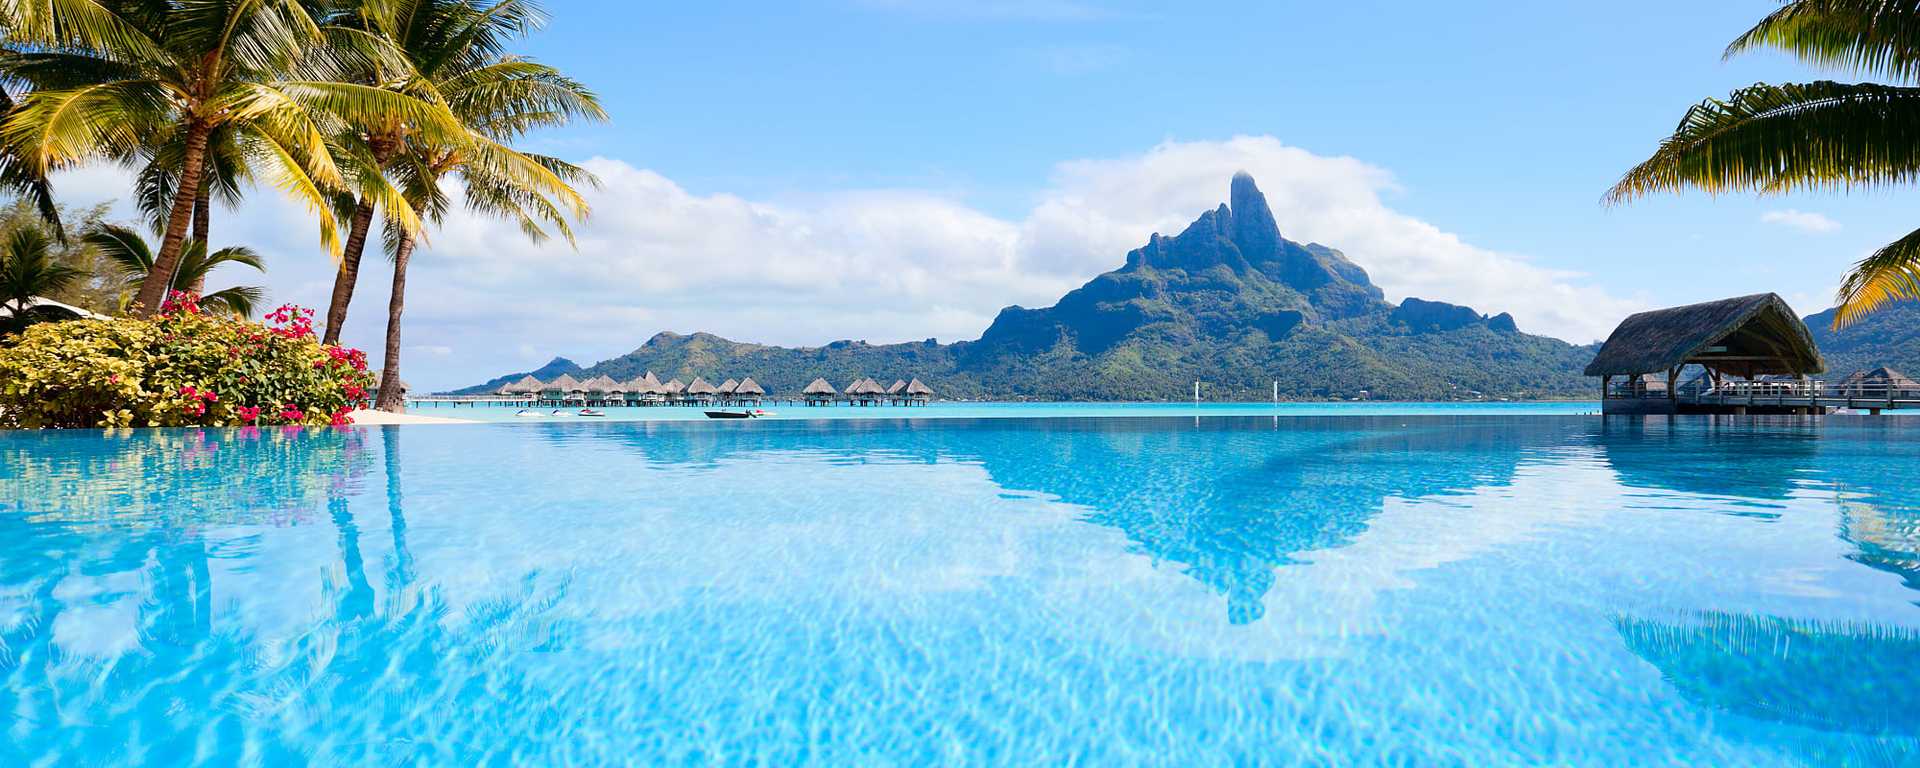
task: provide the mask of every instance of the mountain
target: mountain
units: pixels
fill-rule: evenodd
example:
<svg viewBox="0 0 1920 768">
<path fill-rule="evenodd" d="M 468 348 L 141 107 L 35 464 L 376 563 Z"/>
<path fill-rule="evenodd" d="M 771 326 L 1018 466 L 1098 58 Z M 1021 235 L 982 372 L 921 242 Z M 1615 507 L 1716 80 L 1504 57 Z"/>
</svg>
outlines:
<svg viewBox="0 0 1920 768">
<path fill-rule="evenodd" d="M 1486 316 L 1468 307 L 1414 298 L 1392 305 L 1364 270 L 1331 246 L 1285 239 L 1254 179 L 1243 173 L 1232 178 L 1228 203 L 1206 212 L 1175 237 L 1155 234 L 1113 271 L 1098 276 L 1047 308 L 1004 308 L 978 340 L 943 345 L 933 341 L 880 345 L 844 340 L 821 347 L 789 348 L 735 342 L 708 334 L 659 333 L 633 352 L 589 367 L 575 377 L 605 374 L 624 380 L 651 370 L 663 378 L 752 376 L 771 392 L 793 394 L 818 375 L 841 387 L 860 376 L 886 380 L 919 376 L 945 397 L 1143 400 L 1184 399 L 1197 379 L 1206 382 L 1208 399 L 1267 399 L 1274 382 L 1289 399 L 1458 399 L 1485 396 L 1542 397 L 1584 395 L 1591 386 L 1579 373 L 1594 349 L 1520 331 L 1509 314 Z M 486 391 L 491 382 L 461 392 Z"/>
<path fill-rule="evenodd" d="M 1814 340 L 1828 363 L 1828 377 L 1836 379 L 1850 373 L 1886 366 L 1910 375 L 1920 375 L 1920 302 L 1903 301 L 1891 303 L 1842 330 L 1833 330 L 1834 309 L 1805 317 Z"/>
<path fill-rule="evenodd" d="M 501 387 L 530 375 L 543 381 L 550 380 L 564 374 L 578 376 L 584 370 L 574 362 L 564 357 L 556 357 L 545 365 L 531 371 L 509 374 L 497 377 L 482 384 L 458 390 L 462 394 L 474 394 L 495 392 Z"/>
</svg>

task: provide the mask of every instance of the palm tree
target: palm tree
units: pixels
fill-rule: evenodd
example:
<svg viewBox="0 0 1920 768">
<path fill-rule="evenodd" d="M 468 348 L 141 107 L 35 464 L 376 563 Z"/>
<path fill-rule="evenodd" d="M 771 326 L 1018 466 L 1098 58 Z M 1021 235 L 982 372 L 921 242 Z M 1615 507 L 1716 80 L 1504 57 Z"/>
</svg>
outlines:
<svg viewBox="0 0 1920 768">
<path fill-rule="evenodd" d="M 339 80 L 340 74 L 361 62 L 391 59 L 383 41 L 360 31 L 319 23 L 302 0 L 178 0 L 164 3 L 103 0 L 39 0 L 0 5 L 12 44 L 10 75 L 34 87 L 0 132 L 40 170 L 100 157 L 127 157 L 158 136 L 181 142 L 179 171 L 159 251 L 136 296 L 137 312 L 152 313 L 163 299 L 189 237 L 189 227 L 206 168 L 209 143 L 217 130 L 230 129 L 252 167 L 267 181 L 308 206 L 320 220 L 323 245 L 330 255 L 340 251 L 327 191 L 345 185 L 328 140 L 340 123 L 389 118 L 407 121 L 417 133 L 457 137 L 461 127 L 443 106 L 387 90 Z"/>
<path fill-rule="evenodd" d="M 24 316 L 36 297 L 59 291 L 87 277 L 84 271 L 58 262 L 54 259 L 52 238 L 37 227 L 17 227 L 0 239 L 0 307 L 4 307 L 17 317 Z"/>
<path fill-rule="evenodd" d="M 1696 187 L 1711 194 L 1749 190 L 1764 194 L 1896 184 L 1920 178 L 1920 86 L 1818 81 L 1783 85 L 1758 84 L 1734 91 L 1727 99 L 1709 99 L 1689 109 L 1673 134 L 1663 141 L 1652 157 L 1629 171 L 1606 196 L 1614 204 L 1654 193 Z M 1762 47 L 1780 48 L 1809 63 L 1910 82 L 1920 76 L 1920 5 L 1882 0 L 1791 0 L 1732 42 L 1725 52 L 1728 57 Z M 1914 231 L 1858 262 L 1844 279 L 1837 297 L 1836 326 L 1849 324 L 1891 300 L 1920 298 L 1920 230 Z"/>
<path fill-rule="evenodd" d="M 371 75 L 384 87 L 450 106 L 472 133 L 501 140 L 537 127 L 559 125 L 579 117 L 601 121 L 607 117 L 590 91 L 551 67 L 505 53 L 507 42 L 530 34 L 544 25 L 545 15 L 533 0 L 404 0 L 391 4 L 361 3 L 352 22 L 390 40 L 407 61 L 406 77 Z M 340 143 L 356 148 L 362 171 L 374 171 L 373 178 L 354 185 L 361 192 L 341 212 L 352 223 L 331 296 L 323 341 L 337 342 L 357 281 L 358 269 L 377 206 L 391 223 L 415 216 L 411 203 L 421 196 L 400 194 L 385 179 L 387 171 L 399 175 L 424 170 L 418 163 L 401 159 L 421 141 L 433 142 L 398 120 L 390 119 L 356 126 Z M 552 191 L 568 182 L 530 164 L 515 173 L 525 178 L 529 189 Z M 406 233 L 418 236 L 417 224 Z"/>
<path fill-rule="evenodd" d="M 96 249 L 126 277 L 129 289 L 136 289 L 153 269 L 154 256 L 147 242 L 135 231 L 124 226 L 104 225 L 82 236 L 83 243 Z M 191 286 L 204 285 L 207 274 L 221 265 L 238 264 L 264 271 L 264 265 L 258 253 L 246 247 L 228 247 L 209 253 L 203 241 L 191 240 L 182 251 L 170 290 L 191 291 Z M 199 304 L 203 309 L 222 311 L 241 316 L 251 316 L 262 301 L 265 290 L 256 286 L 238 286 L 200 295 Z M 133 301 L 130 295 L 123 300 L 123 304 Z"/>
<path fill-rule="evenodd" d="M 588 207 L 574 185 L 597 183 L 589 172 L 556 158 L 518 151 L 503 143 L 537 128 L 562 125 L 576 118 L 606 119 L 593 92 L 552 67 L 504 53 L 507 42 L 543 27 L 546 16 L 530 0 L 400 0 L 390 13 L 369 18 L 408 57 L 419 78 L 401 87 L 448 106 L 467 129 L 457 141 L 442 141 L 417 131 L 397 136 L 395 156 L 386 169 L 399 182 L 409 206 L 422 222 L 440 221 L 453 204 L 440 183 L 451 176 L 460 182 L 466 207 L 474 212 L 513 220 L 535 242 L 546 239 L 550 227 L 572 243 L 568 217 L 584 217 Z M 400 348 L 407 270 L 420 234 L 389 224 L 386 239 L 394 270 L 377 409 L 401 409 Z"/>
<path fill-rule="evenodd" d="M 211 208 L 216 198 L 231 209 L 242 203 L 244 187 L 253 180 L 249 162 L 233 128 L 229 126 L 214 130 L 209 136 L 200 188 L 195 194 L 188 241 L 210 242 Z M 135 183 L 134 198 L 149 227 L 155 232 L 165 232 L 172 200 L 177 192 L 185 145 L 176 131 L 173 135 L 157 138 L 139 150 L 143 156 L 126 158 L 127 164 L 143 163 Z M 183 289 L 198 294 L 204 292 L 204 284 L 193 284 Z"/>
<path fill-rule="evenodd" d="M 30 201 L 43 221 L 50 226 L 56 239 L 65 240 L 64 225 L 45 169 L 38 166 L 11 147 L 0 145 L 0 189 Z M 18 105 L 15 96 L 0 86 L 0 124 L 12 114 Z M 4 75 L 5 65 L 0 62 L 0 76 Z"/>
</svg>

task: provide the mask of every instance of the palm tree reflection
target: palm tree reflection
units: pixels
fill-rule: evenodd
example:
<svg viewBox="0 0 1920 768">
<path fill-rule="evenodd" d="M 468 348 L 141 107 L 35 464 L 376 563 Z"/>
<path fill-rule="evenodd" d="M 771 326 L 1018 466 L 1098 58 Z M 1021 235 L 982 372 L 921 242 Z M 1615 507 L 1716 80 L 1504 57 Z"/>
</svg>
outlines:
<svg viewBox="0 0 1920 768">
<path fill-rule="evenodd" d="M 1763 721 L 1867 737 L 1841 747 L 1850 757 L 1868 759 L 1869 764 L 1907 764 L 1920 757 L 1920 632 L 1904 627 L 1865 623 L 1808 621 L 1756 615 L 1703 613 L 1668 621 L 1617 617 L 1614 625 L 1630 650 L 1658 668 L 1667 682 L 1695 705 Z M 1834 750 L 1832 740 L 1808 739 L 1803 746 L 1812 750 Z"/>
</svg>

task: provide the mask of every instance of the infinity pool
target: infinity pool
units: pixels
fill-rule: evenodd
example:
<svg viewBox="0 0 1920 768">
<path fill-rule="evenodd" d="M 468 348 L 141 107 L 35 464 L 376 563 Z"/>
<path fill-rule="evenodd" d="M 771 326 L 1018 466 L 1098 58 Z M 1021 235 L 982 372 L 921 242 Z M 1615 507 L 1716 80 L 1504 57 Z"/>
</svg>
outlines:
<svg viewBox="0 0 1920 768">
<path fill-rule="evenodd" d="M 519 423 L 300 431 L 0 432 L 0 765 L 946 764 L 1903 765 L 1920 758 L 1920 427 L 1896 418 L 1783 421 L 1472 415 Z"/>
</svg>

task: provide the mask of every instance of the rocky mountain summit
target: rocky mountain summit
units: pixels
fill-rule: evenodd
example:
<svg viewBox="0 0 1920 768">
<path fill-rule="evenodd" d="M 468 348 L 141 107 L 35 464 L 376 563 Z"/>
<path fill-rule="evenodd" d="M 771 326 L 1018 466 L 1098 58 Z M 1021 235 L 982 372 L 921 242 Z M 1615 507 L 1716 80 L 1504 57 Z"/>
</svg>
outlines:
<svg viewBox="0 0 1920 768">
<path fill-rule="evenodd" d="M 1521 332 L 1509 314 L 1484 315 L 1469 307 L 1414 298 L 1392 305 L 1361 267 L 1330 246 L 1286 239 L 1252 176 L 1234 175 L 1227 203 L 1204 213 L 1176 236 L 1153 235 L 1117 268 L 1068 293 L 1050 308 L 1004 308 L 978 340 L 944 344 L 931 341 L 881 345 L 842 340 L 822 347 L 790 348 L 738 343 L 707 334 L 658 334 L 633 352 L 569 374 L 631 377 L 652 369 L 658 376 L 752 375 L 771 392 L 796 392 L 816 375 L 837 382 L 861 375 L 884 379 L 919 376 L 948 397 L 1155 400 L 1189 397 L 1194 380 L 1208 382 L 1211 399 L 1265 399 L 1276 380 L 1283 396 L 1299 399 L 1463 399 L 1494 396 L 1531 397 L 1577 395 L 1589 388 L 1578 372 L 1593 349 Z"/>
</svg>

